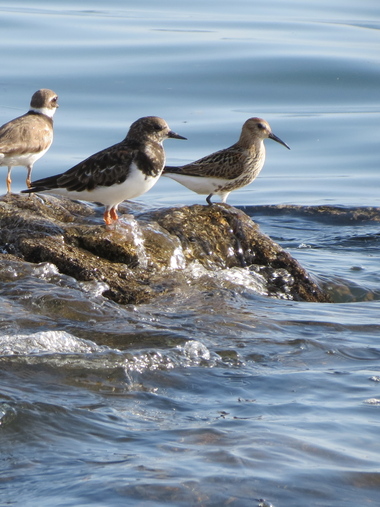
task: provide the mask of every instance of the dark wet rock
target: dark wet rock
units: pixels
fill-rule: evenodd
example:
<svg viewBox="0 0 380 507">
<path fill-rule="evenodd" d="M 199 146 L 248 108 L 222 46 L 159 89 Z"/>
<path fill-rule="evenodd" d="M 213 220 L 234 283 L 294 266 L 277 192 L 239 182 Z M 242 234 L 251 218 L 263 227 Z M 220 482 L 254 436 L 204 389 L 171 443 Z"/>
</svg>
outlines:
<svg viewBox="0 0 380 507">
<path fill-rule="evenodd" d="M 147 302 L 167 291 L 175 292 L 182 283 L 191 283 L 190 274 L 185 270 L 192 264 L 200 265 L 205 272 L 216 273 L 222 270 L 241 269 L 265 281 L 266 293 L 276 297 L 325 303 L 330 300 L 326 294 L 291 255 L 261 232 L 256 224 L 243 212 L 227 205 L 203 206 L 199 205 L 136 212 L 135 217 L 125 214 L 116 226 L 106 227 L 102 222 L 99 208 L 70 200 L 51 196 L 36 196 L 12 195 L 0 199 L 0 242 L 2 254 L 33 263 L 49 262 L 55 264 L 59 271 L 80 281 L 98 280 L 109 286 L 103 295 L 121 304 Z M 218 282 L 213 277 L 209 287 L 217 288 Z"/>
<path fill-rule="evenodd" d="M 357 207 L 331 206 L 326 205 L 308 206 L 282 204 L 284 205 L 252 206 L 248 206 L 241 208 L 250 213 L 258 212 L 267 215 L 275 215 L 287 216 L 285 215 L 299 216 L 305 218 L 309 217 L 314 220 L 318 220 L 322 222 L 326 221 L 330 224 L 348 224 L 372 221 L 376 222 L 380 221 L 380 207 Z"/>
<path fill-rule="evenodd" d="M 265 277 L 271 295 L 279 294 L 284 287 L 291 287 L 291 293 L 287 294 L 294 299 L 310 301 L 329 301 L 328 296 L 323 292 L 294 258 L 266 235 L 261 233 L 257 225 L 243 212 L 228 205 L 220 205 L 206 206 L 197 205 L 167 210 L 160 210 L 153 214 L 153 218 L 164 228 L 171 233 L 179 236 L 187 261 L 198 259 L 207 269 L 241 267 L 250 267 Z"/>
</svg>

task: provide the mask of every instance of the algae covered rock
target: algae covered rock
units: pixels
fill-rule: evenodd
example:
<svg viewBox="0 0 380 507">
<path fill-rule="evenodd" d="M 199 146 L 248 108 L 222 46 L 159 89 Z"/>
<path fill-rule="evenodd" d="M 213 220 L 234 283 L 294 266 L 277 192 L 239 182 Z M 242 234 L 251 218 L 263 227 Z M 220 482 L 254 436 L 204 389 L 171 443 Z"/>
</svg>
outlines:
<svg viewBox="0 0 380 507">
<path fill-rule="evenodd" d="M 265 286 L 262 292 L 275 297 L 318 302 L 330 301 L 326 294 L 291 255 L 261 232 L 256 224 L 243 212 L 228 205 L 203 206 L 199 205 L 135 212 L 135 216 L 125 214 L 115 226 L 103 226 L 99 208 L 60 197 L 11 195 L 0 200 L 0 242 L 3 255 L 10 255 L 28 262 L 36 263 L 47 262 L 54 264 L 60 272 L 81 281 L 99 280 L 105 284 L 104 296 L 120 304 L 150 302 L 164 291 L 173 290 L 176 284 L 192 284 L 192 266 L 201 266 L 205 273 L 227 273 L 225 279 L 241 270 L 246 274 L 259 277 Z M 219 282 L 213 276 L 212 281 L 213 287 Z"/>
</svg>

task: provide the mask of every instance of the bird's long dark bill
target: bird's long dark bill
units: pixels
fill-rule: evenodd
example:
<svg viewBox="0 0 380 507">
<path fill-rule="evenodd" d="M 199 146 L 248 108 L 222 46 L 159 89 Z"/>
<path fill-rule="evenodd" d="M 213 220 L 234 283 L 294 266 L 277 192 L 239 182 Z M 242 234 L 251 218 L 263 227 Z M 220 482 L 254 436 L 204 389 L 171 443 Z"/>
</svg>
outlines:
<svg viewBox="0 0 380 507">
<path fill-rule="evenodd" d="M 180 135 L 172 131 L 170 131 L 168 135 L 169 138 L 173 138 L 178 139 L 187 140 L 187 138 Z"/>
<path fill-rule="evenodd" d="M 278 137 L 275 134 L 271 133 L 269 134 L 269 138 L 270 138 L 281 144 L 290 150 L 290 147 Z"/>
</svg>

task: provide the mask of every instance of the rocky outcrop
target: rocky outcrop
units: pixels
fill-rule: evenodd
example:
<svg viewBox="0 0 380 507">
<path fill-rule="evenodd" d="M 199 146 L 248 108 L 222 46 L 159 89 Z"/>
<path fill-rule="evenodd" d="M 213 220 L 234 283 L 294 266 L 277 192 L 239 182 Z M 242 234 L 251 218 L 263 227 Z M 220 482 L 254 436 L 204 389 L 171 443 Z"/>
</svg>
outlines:
<svg viewBox="0 0 380 507">
<path fill-rule="evenodd" d="M 228 205 L 203 206 L 199 205 L 135 212 L 134 217 L 128 214 L 123 216 L 117 225 L 104 226 L 99 208 L 59 197 L 11 195 L 0 199 L 0 244 L 3 255 L 9 255 L 33 263 L 47 262 L 55 264 L 59 271 L 80 281 L 97 280 L 104 282 L 108 288 L 104 291 L 104 296 L 120 304 L 149 302 L 168 288 L 169 280 L 172 287 L 179 275 L 186 278 L 186 268 L 193 263 L 197 263 L 210 272 L 240 268 L 258 276 L 265 281 L 266 293 L 275 297 L 316 302 L 328 302 L 329 297 L 290 254 L 261 232 L 256 224 L 243 212 Z"/>
</svg>

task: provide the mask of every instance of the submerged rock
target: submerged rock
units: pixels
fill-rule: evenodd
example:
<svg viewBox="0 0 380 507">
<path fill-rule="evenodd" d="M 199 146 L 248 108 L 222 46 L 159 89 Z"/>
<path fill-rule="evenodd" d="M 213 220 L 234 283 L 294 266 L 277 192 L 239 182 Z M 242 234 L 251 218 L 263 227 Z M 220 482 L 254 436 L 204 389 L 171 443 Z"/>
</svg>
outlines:
<svg viewBox="0 0 380 507">
<path fill-rule="evenodd" d="M 108 227 L 103 225 L 99 208 L 59 197 L 11 195 L 0 199 L 0 241 L 2 254 L 34 263 L 48 262 L 54 264 L 60 272 L 81 281 L 97 280 L 106 284 L 105 297 L 122 304 L 148 302 L 164 292 L 181 290 L 181 284 L 188 285 L 194 283 L 194 277 L 203 278 L 203 289 L 233 286 L 235 278 L 240 285 L 260 287 L 257 292 L 275 297 L 316 302 L 328 302 L 329 297 L 290 254 L 261 232 L 256 224 L 243 212 L 226 204 L 209 206 L 198 205 L 137 212 L 134 217 L 124 214 L 116 225 Z"/>
</svg>

